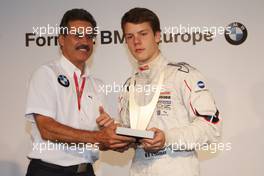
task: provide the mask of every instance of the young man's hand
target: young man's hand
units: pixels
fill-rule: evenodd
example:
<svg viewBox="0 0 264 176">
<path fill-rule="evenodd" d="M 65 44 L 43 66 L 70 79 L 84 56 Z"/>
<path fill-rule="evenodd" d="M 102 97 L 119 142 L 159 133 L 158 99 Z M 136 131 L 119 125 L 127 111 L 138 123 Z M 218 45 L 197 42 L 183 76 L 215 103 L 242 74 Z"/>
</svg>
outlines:
<svg viewBox="0 0 264 176">
<path fill-rule="evenodd" d="M 139 141 L 141 144 L 144 150 L 148 152 L 156 152 L 162 149 L 163 147 L 164 149 L 165 141 L 165 135 L 163 131 L 157 128 L 152 128 L 148 130 L 155 132 L 154 136 L 155 135 L 153 139 L 145 139 L 147 138 L 142 139 Z"/>
</svg>

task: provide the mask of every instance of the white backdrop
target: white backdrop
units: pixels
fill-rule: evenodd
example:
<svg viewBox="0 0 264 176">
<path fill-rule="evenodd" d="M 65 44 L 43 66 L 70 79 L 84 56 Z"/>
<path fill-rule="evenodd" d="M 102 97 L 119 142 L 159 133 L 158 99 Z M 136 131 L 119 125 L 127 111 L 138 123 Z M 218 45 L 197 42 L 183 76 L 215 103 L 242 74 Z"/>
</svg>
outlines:
<svg viewBox="0 0 264 176">
<path fill-rule="evenodd" d="M 0 129 L 0 174 L 4 176 L 19 176 L 25 174 L 28 162 L 26 156 L 30 146 L 30 139 L 28 133 L 28 127 L 23 117 L 24 113 L 27 83 L 32 72 L 42 64 L 59 56 L 58 47 L 53 45 L 40 47 L 31 41 L 26 48 L 26 33 L 33 33 L 33 26 L 43 26 L 59 24 L 63 14 L 66 10 L 77 7 L 86 9 L 93 14 L 98 23 L 99 29 L 109 31 L 120 30 L 120 19 L 124 12 L 131 8 L 137 6 L 150 8 L 158 14 L 160 18 L 162 29 L 167 26 L 189 25 L 194 26 L 225 26 L 236 21 L 245 25 L 248 31 L 248 38 L 243 44 L 236 46 L 229 44 L 221 34 L 209 42 L 203 40 L 195 45 L 190 42 L 179 41 L 170 43 L 162 43 L 160 47 L 166 57 L 173 61 L 185 61 L 196 67 L 206 75 L 224 121 L 223 132 L 223 143 L 232 143 L 232 149 L 215 155 L 201 154 L 201 176 L 211 176 L 234 175 L 246 176 L 250 175 L 259 176 L 263 175 L 261 168 L 262 164 L 264 141 L 262 136 L 264 129 L 263 89 L 264 85 L 263 55 L 263 33 L 264 1 L 258 0 L 210 0 L 198 1 L 192 0 L 180 1 L 166 0 L 162 1 L 146 0 L 117 0 L 113 1 L 91 0 L 87 1 L 75 0 L 40 1 L 28 0 L 21 1 L 9 0 L 2 0 L 0 8 L 1 25 L 0 30 L 0 78 L 1 82 L 0 95 L 1 118 Z M 96 43 L 96 47 L 91 64 L 93 74 L 109 84 L 117 83 L 122 84 L 131 72 L 131 66 L 126 47 L 119 43 L 101 44 L 99 35 Z M 102 153 L 101 160 L 96 163 L 96 172 L 98 176 L 127 176 L 131 158 L 133 154 L 130 150 L 124 154 L 118 154 L 114 152 L 108 152 Z M 117 115 L 117 94 L 112 94 L 108 97 L 110 114 L 114 116 Z"/>
</svg>

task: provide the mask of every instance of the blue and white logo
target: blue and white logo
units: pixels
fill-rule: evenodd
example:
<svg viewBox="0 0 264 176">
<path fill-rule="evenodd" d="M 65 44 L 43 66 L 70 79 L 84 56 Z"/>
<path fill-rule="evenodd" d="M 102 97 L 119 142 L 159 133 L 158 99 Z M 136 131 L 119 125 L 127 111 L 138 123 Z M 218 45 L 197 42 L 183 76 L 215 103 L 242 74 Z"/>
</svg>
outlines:
<svg viewBox="0 0 264 176">
<path fill-rule="evenodd" d="M 225 37 L 228 42 L 233 45 L 239 45 L 241 44 L 246 40 L 247 36 L 247 31 L 246 27 L 242 24 L 238 22 L 234 22 L 228 25 L 226 30 L 225 31 Z"/>
<path fill-rule="evenodd" d="M 198 81 L 197 84 L 199 88 L 203 89 L 205 86 L 204 82 L 202 81 Z"/>
<path fill-rule="evenodd" d="M 65 87 L 69 87 L 70 83 L 67 77 L 63 75 L 59 75 L 57 81 L 58 79 L 59 84 L 60 84 Z"/>
</svg>

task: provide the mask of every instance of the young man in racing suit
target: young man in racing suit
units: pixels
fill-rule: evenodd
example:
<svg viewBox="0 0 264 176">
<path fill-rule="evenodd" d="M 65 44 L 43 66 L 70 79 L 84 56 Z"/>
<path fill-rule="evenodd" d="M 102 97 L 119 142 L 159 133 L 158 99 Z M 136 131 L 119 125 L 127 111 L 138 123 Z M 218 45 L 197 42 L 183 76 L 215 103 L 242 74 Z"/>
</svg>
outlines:
<svg viewBox="0 0 264 176">
<path fill-rule="evenodd" d="M 132 83 L 130 77 L 124 85 L 125 89 L 120 98 L 120 120 L 123 125 L 130 127 L 130 122 L 129 111 L 129 85 L 142 86 L 138 90 L 144 91 L 135 91 L 135 99 L 137 106 L 143 106 L 149 103 L 152 99 L 155 92 L 155 85 L 157 85 L 161 74 L 164 74 L 163 85 L 155 108 L 146 130 L 154 131 L 154 139 L 143 139 L 139 141 L 141 145 L 136 147 L 135 154 L 130 172 L 132 176 L 199 176 L 199 163 L 195 149 L 218 141 L 220 137 L 221 124 L 222 122 L 219 118 L 219 114 L 213 98 L 208 89 L 205 79 L 198 70 L 185 63 L 170 63 L 161 53 L 159 49 L 160 35 L 160 25 L 159 20 L 156 14 L 149 10 L 144 8 L 134 8 L 125 13 L 121 23 L 126 42 L 129 50 L 137 62 L 138 68 L 133 76 L 135 81 Z"/>
</svg>

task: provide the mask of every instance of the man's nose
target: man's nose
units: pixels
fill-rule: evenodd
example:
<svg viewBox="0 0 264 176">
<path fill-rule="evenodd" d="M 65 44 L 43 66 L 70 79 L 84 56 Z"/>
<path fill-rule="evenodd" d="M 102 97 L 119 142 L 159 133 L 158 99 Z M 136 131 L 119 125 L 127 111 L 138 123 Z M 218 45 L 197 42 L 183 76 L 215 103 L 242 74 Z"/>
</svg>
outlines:
<svg viewBox="0 0 264 176">
<path fill-rule="evenodd" d="M 141 42 L 141 40 L 140 35 L 139 37 L 138 35 L 134 37 L 134 44 L 140 44 Z"/>
</svg>

